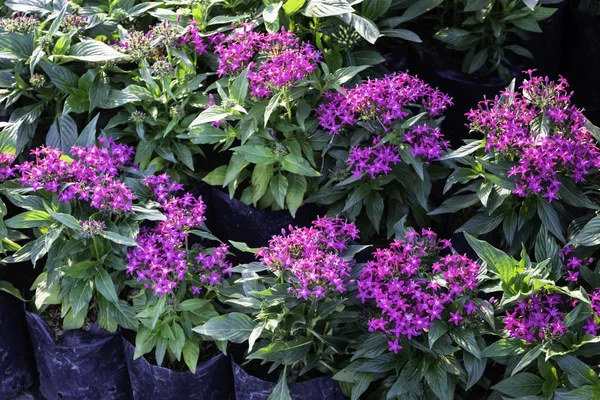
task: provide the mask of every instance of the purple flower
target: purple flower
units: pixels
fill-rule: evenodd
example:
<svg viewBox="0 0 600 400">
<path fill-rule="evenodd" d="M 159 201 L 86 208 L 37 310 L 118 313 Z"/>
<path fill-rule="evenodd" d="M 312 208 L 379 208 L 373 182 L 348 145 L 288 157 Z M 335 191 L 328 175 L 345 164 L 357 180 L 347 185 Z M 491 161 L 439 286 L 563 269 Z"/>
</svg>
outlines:
<svg viewBox="0 0 600 400">
<path fill-rule="evenodd" d="M 25 34 L 29 33 L 33 31 L 39 26 L 40 22 L 37 16 L 29 16 L 21 13 L 17 13 L 8 18 L 4 18 L 0 19 L 0 28 L 5 31 L 14 33 Z"/>
<path fill-rule="evenodd" d="M 438 90 L 432 88 L 423 81 L 406 73 L 398 73 L 385 76 L 380 79 L 365 81 L 354 88 L 348 89 L 344 93 L 332 92 L 324 93 L 325 100 L 316 110 L 321 127 L 331 134 L 337 134 L 342 127 L 355 124 L 359 121 L 366 121 L 382 127 L 384 131 L 390 130 L 393 122 L 397 120 L 403 120 L 408 117 L 409 113 L 406 108 L 415 103 L 423 106 L 431 115 L 436 116 L 444 112 L 452 103 L 451 98 Z"/>
<path fill-rule="evenodd" d="M 85 28 L 88 23 L 88 18 L 84 16 L 80 16 L 75 13 L 67 13 L 64 17 L 61 27 L 64 32 L 70 32 Z"/>
<path fill-rule="evenodd" d="M 0 180 L 8 179 L 15 176 L 15 168 L 11 166 L 15 159 L 15 155 L 10 153 L 0 153 Z"/>
<path fill-rule="evenodd" d="M 471 110 L 466 114 L 469 120 L 471 130 L 485 135 L 485 151 L 496 153 L 505 159 L 517 161 L 517 165 L 509 171 L 508 176 L 516 179 L 516 189 L 512 192 L 519 196 L 538 195 L 550 202 L 559 199 L 558 194 L 561 185 L 560 177 L 568 177 L 576 183 L 583 182 L 591 170 L 600 166 L 600 152 L 593 137 L 586 128 L 586 120 L 580 110 L 570 104 L 571 93 L 567 92 L 568 84 L 562 77 L 556 82 L 532 75 L 533 71 L 528 71 L 530 78 L 521 85 L 522 92 L 504 91 L 493 100 L 486 99 L 480 102 L 476 110 Z"/>
<path fill-rule="evenodd" d="M 388 174 L 392 169 L 391 165 L 398 163 L 400 159 L 397 146 L 380 144 L 382 138 L 374 137 L 372 146 L 360 148 L 358 146 L 351 149 L 347 162 L 347 165 L 353 168 L 352 174 L 357 180 L 366 172 L 374 179 L 381 174 Z"/>
<path fill-rule="evenodd" d="M 291 291 L 301 298 L 307 300 L 311 295 L 321 299 L 330 291 L 341 293 L 345 292 L 350 275 L 352 262 L 343 259 L 340 253 L 348 248 L 349 241 L 359 238 L 359 232 L 355 225 L 340 218 L 319 218 L 309 227 L 297 228 L 289 227 L 289 234 L 283 230 L 281 236 L 273 236 L 269 243 L 269 247 L 261 248 L 256 255 L 264 265 L 275 271 L 289 271 L 293 276 L 291 283 Z"/>
<path fill-rule="evenodd" d="M 461 315 L 460 317 L 460 311 L 456 311 L 455 313 L 450 312 L 451 317 L 448 322 L 452 322 L 456 325 L 458 326 L 460 322 L 460 321 L 464 319 Z"/>
<path fill-rule="evenodd" d="M 396 339 L 410 339 L 421 335 L 432 327 L 435 319 L 442 319 L 442 315 L 455 300 L 470 293 L 476 288 L 479 265 L 468 257 L 455 254 L 441 256 L 441 252 L 448 249 L 449 241 L 438 240 L 434 232 L 424 229 L 420 234 L 415 231 L 408 231 L 403 240 L 395 240 L 387 249 L 377 249 L 373 254 L 375 259 L 366 263 L 357 282 L 358 293 L 357 297 L 363 301 L 373 300 L 381 315 L 373 318 L 368 323 L 370 331 L 381 331 Z M 462 317 L 454 317 L 451 322 L 458 322 Z M 391 344 L 390 351 L 394 351 Z"/>
</svg>

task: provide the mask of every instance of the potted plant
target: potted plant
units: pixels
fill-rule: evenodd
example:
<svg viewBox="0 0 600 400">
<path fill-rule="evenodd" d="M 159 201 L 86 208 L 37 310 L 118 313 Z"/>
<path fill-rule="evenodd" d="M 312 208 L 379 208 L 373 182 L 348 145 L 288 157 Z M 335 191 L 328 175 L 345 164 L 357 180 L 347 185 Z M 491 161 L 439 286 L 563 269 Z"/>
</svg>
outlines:
<svg viewBox="0 0 600 400">
<path fill-rule="evenodd" d="M 40 391 L 48 399 L 94 397 L 99 396 L 105 399 L 128 399 L 130 386 L 120 338 L 116 332 L 119 326 L 135 330 L 137 322 L 132 308 L 118 296 L 125 283 L 125 258 L 128 246 L 136 246 L 134 239 L 140 221 L 146 218 L 163 218 L 151 203 L 147 207 L 135 197 L 124 181 L 134 186 L 136 178 L 122 173 L 133 158 L 133 148 L 115 144 L 112 140 L 100 139 L 100 145 L 76 146 L 71 149 L 71 157 L 49 146 L 32 150 L 33 159 L 10 169 L 17 174 L 16 179 L 2 183 L 2 193 L 25 211 L 5 221 L 6 226 L 13 229 L 34 229 L 35 237 L 3 261 L 11 263 L 29 259 L 34 265 L 45 257 L 44 269 L 31 287 L 35 292 L 31 311 L 27 312 L 27 321 L 32 339 L 40 378 Z"/>
<path fill-rule="evenodd" d="M 365 81 L 351 88 L 328 92 L 324 96 L 326 100 L 317 109 L 319 127 L 329 136 L 329 144 L 322 150 L 323 164 L 323 176 L 318 179 L 318 191 L 308 200 L 328 207 L 328 215 L 343 215 L 351 220 L 356 220 L 365 238 L 371 238 L 383 230 L 388 238 L 394 236 L 401 219 L 405 217 L 421 226 L 427 226 L 429 222 L 426 213 L 429 208 L 429 196 L 434 178 L 429 173 L 437 173 L 429 164 L 438 158 L 448 146 L 439 128 L 440 120 L 444 112 L 452 103 L 452 99 L 447 95 L 433 88 L 423 81 L 406 73 L 396 73 L 374 80 Z"/>
<path fill-rule="evenodd" d="M 181 399 L 229 399 L 233 394 L 233 384 L 230 361 L 220 353 L 211 358 L 210 351 L 217 353 L 217 346 L 223 350 L 222 344 L 213 345 L 191 329 L 219 315 L 215 307 L 219 307 L 219 288 L 231 274 L 232 265 L 226 261 L 228 245 L 206 249 L 191 243 L 189 236 L 194 234 L 215 239 L 202 228 L 206 207 L 200 198 L 195 198 L 190 194 L 176 194 L 183 186 L 172 182 L 167 175 L 149 177 L 142 181 L 148 188 L 151 194 L 159 203 L 165 218 L 154 226 L 142 228 L 136 238 L 139 246 L 129 250 L 127 257 L 127 273 L 135 276 L 137 284 L 130 283 L 133 287 L 130 297 L 139 323 L 135 338 L 135 347 L 124 339 L 124 343 L 134 399 L 169 397 Z"/>
<path fill-rule="evenodd" d="M 586 189 L 593 172 L 598 168 L 600 151 L 580 110 L 571 104 L 567 83 L 563 78 L 556 81 L 534 76 L 529 70 L 529 78 L 523 81 L 519 92 L 512 85 L 493 99 L 484 100 L 467 114 L 471 130 L 483 135 L 483 139 L 471 140 L 464 146 L 442 157 L 455 163 L 454 170 L 447 180 L 445 192 L 458 183 L 466 185 L 429 214 L 453 213 L 474 205 L 470 217 L 458 230 L 477 235 L 487 235 L 512 254 L 519 253 L 522 243 L 529 249 L 535 248 L 537 261 L 543 260 L 567 243 L 567 227 L 577 217 L 582 217 L 599 206 L 585 193 L 594 194 Z"/>
<path fill-rule="evenodd" d="M 449 241 L 437 238 L 435 232 L 425 229 L 420 232 L 409 229 L 386 248 L 375 250 L 373 259 L 364 265 L 357 280 L 357 291 L 353 295 L 360 299 L 359 319 L 364 327 L 352 342 L 352 356 L 341 371 L 334 375 L 354 398 L 425 398 L 454 399 L 457 393 L 466 398 L 471 396 L 482 398 L 486 392 L 483 374 L 488 360 L 481 353 L 485 346 L 484 335 L 495 330 L 493 305 L 480 297 L 481 286 L 485 281 L 481 266 L 477 262 L 455 252 Z"/>
<path fill-rule="evenodd" d="M 308 399 L 320 398 L 343 399 L 340 388 L 327 376 L 336 370 L 336 362 L 345 354 L 346 341 L 344 331 L 350 329 L 356 314 L 345 310 L 354 267 L 353 255 L 365 246 L 351 246 L 351 241 L 358 238 L 358 231 L 354 225 L 338 218 L 319 218 L 309 227 L 295 228 L 273 237 L 268 247 L 247 250 L 256 252 L 260 262 L 237 266 L 234 271 L 243 273 L 238 292 L 231 293 L 229 303 L 237 306 L 225 315 L 213 318 L 194 330 L 215 340 L 225 340 L 248 343 L 248 348 L 242 360 L 234 358 L 233 367 L 237 399 Z M 271 365 L 269 369 L 258 366 L 267 363 Z M 269 381 L 274 374 L 277 383 Z"/>
</svg>

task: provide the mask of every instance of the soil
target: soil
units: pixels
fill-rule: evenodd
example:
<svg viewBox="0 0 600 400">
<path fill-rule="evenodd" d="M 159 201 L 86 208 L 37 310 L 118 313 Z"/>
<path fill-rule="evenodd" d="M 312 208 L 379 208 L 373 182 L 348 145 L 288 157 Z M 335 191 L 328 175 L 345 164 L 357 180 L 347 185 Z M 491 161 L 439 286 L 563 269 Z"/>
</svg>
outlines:
<svg viewBox="0 0 600 400">
<path fill-rule="evenodd" d="M 48 324 L 52 333 L 54 334 L 54 338 L 58 339 L 64 334 L 63 325 L 63 319 L 61 316 L 61 305 L 49 305 L 40 315 Z M 93 306 L 88 312 L 88 314 L 85 319 L 83 327 L 81 329 L 85 331 L 90 331 L 92 327 L 97 320 L 97 314 L 96 310 Z"/>
</svg>

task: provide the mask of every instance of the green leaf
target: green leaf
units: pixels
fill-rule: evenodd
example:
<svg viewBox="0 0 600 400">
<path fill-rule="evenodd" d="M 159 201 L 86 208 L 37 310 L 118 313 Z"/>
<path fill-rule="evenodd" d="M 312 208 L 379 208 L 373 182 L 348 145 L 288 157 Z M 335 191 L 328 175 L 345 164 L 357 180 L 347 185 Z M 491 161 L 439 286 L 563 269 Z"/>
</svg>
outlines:
<svg viewBox="0 0 600 400">
<path fill-rule="evenodd" d="M 600 244 L 600 217 L 596 216 L 589 221 L 571 240 L 568 245 L 577 245 L 589 247 L 595 246 Z"/>
<path fill-rule="evenodd" d="M 79 79 L 78 76 L 68 69 L 64 67 L 56 65 L 45 63 L 47 62 L 40 62 L 39 64 L 47 75 L 48 75 L 52 83 L 61 91 L 69 94 L 73 93 L 73 89 L 77 88 Z"/>
<path fill-rule="evenodd" d="M 21 300 L 22 301 L 26 301 L 22 296 L 19 290 L 9 282 L 0 280 L 0 291 L 2 291 L 11 295 Z"/>
<path fill-rule="evenodd" d="M 277 157 L 273 151 L 269 148 L 264 146 L 252 145 L 247 145 L 245 146 L 241 146 L 235 147 L 231 149 L 238 154 L 240 154 L 244 157 L 246 161 L 256 164 L 263 165 L 271 164 L 277 161 Z"/>
<path fill-rule="evenodd" d="M 364 200 L 364 204 L 366 208 L 367 215 L 376 232 L 379 232 L 380 224 L 384 211 L 384 201 L 381 195 L 377 192 L 372 191 Z"/>
<path fill-rule="evenodd" d="M 133 247 L 138 246 L 137 242 L 134 240 L 121 235 L 121 234 L 111 231 L 102 231 L 99 235 L 115 243 L 122 245 Z"/>
<path fill-rule="evenodd" d="M 288 179 L 282 174 L 280 173 L 274 176 L 273 176 L 269 184 L 271 193 L 278 206 L 283 209 L 285 206 L 285 200 L 288 188 Z"/>
<path fill-rule="evenodd" d="M 409 30 L 405 29 L 391 29 L 389 30 L 384 30 L 380 32 L 382 36 L 389 37 L 397 38 L 416 43 L 421 43 L 422 41 L 420 37 L 415 33 Z"/>
<path fill-rule="evenodd" d="M 300 337 L 290 341 L 276 341 L 248 355 L 246 359 L 259 359 L 274 362 L 278 362 L 284 365 L 291 365 L 301 359 L 307 354 L 309 349 L 313 342 L 311 338 L 304 338 Z"/>
<path fill-rule="evenodd" d="M 59 270 L 63 272 L 67 275 L 78 279 L 89 278 L 92 276 L 94 271 L 95 271 L 95 267 L 99 262 L 89 260 L 73 264 L 60 267 Z"/>
<path fill-rule="evenodd" d="M 458 211 L 469 207 L 479 202 L 480 200 L 477 194 L 469 194 L 467 195 L 457 195 L 449 198 L 442 203 L 439 207 L 428 213 L 428 215 L 437 215 L 441 214 L 454 213 Z"/>
<path fill-rule="evenodd" d="M 271 98 L 265 110 L 264 115 L 264 127 L 266 127 L 270 118 L 270 117 L 275 110 L 279 105 L 281 101 L 282 95 L 283 92 L 279 92 Z"/>
<path fill-rule="evenodd" d="M 364 0 L 361 5 L 361 14 L 366 18 L 373 20 L 381 16 L 391 7 L 392 1 L 390 0 Z"/>
<path fill-rule="evenodd" d="M 224 185 L 224 182 L 227 170 L 227 166 L 220 166 L 205 176 L 202 180 L 203 181 L 211 185 L 216 186 L 220 186 Z"/>
<path fill-rule="evenodd" d="M 445 369 L 436 363 L 431 363 L 426 373 L 425 374 L 425 378 L 431 389 L 440 400 L 450 400 L 454 397 L 453 392 L 449 384 L 448 379 L 448 374 Z"/>
<path fill-rule="evenodd" d="M 444 335 L 449 330 L 445 322 L 435 319 L 433 326 L 429 329 L 428 336 L 428 342 L 429 348 L 432 348 L 436 341 Z"/>
<path fill-rule="evenodd" d="M 115 287 L 111 277 L 106 270 L 100 269 L 94 278 L 95 287 L 100 293 L 104 297 L 108 300 L 114 304 L 118 306 L 119 301 Z"/>
<path fill-rule="evenodd" d="M 343 84 L 351 80 L 355 76 L 359 73 L 370 67 L 370 65 L 363 65 L 359 66 L 353 66 L 341 68 L 335 71 L 333 75 L 337 84 Z"/>
<path fill-rule="evenodd" d="M 46 143 L 48 146 L 56 148 L 60 150 L 64 153 L 70 153 L 71 147 L 76 143 L 78 134 L 77 131 L 77 127 L 75 121 L 68 115 L 63 114 L 54 120 L 46 136 Z"/>
<path fill-rule="evenodd" d="M 69 214 L 54 212 L 48 206 L 47 210 L 50 215 L 57 221 L 71 229 L 77 231 L 81 231 L 80 225 L 78 220 Z"/>
<path fill-rule="evenodd" d="M 117 108 L 123 105 L 128 103 L 140 101 L 138 97 L 132 94 L 129 94 L 124 91 L 113 90 L 111 89 L 108 94 L 108 96 L 103 103 L 99 104 L 99 108 L 106 109 L 110 109 Z"/>
<path fill-rule="evenodd" d="M 371 193 L 372 189 L 369 184 L 362 184 L 355 190 L 352 193 L 349 197 L 342 211 L 344 212 L 348 210 L 355 205 L 367 197 Z"/>
<path fill-rule="evenodd" d="M 353 7 L 345 0 L 308 0 L 307 4 L 302 13 L 308 17 L 315 17 L 320 18 L 324 17 L 340 15 L 348 13 L 353 13 L 354 11 Z"/>
<path fill-rule="evenodd" d="M 479 359 L 470 353 L 465 351 L 463 354 L 463 360 L 467 374 L 468 378 L 466 386 L 467 390 L 474 386 L 482 377 L 487 363 L 487 359 L 483 357 Z"/>
<path fill-rule="evenodd" d="M 286 15 L 292 15 L 296 13 L 301 10 L 304 5 L 306 0 L 287 0 L 283 6 L 283 9 Z"/>
<path fill-rule="evenodd" d="M 488 6 L 491 2 L 491 0 L 467 0 L 466 7 L 465 5 L 464 11 L 467 12 L 473 12 L 482 10 Z"/>
<path fill-rule="evenodd" d="M 442 160 L 446 160 L 450 159 L 461 158 L 471 154 L 477 151 L 481 146 L 484 140 L 474 140 L 463 146 L 458 149 L 449 152 L 445 155 L 439 158 Z"/>
<path fill-rule="evenodd" d="M 199 347 L 199 343 L 191 340 L 186 340 L 182 350 L 184 360 L 189 369 L 192 373 L 196 373 L 197 364 L 199 357 L 200 350 Z"/>
<path fill-rule="evenodd" d="M 365 18 L 354 13 L 349 14 L 342 15 L 342 19 L 355 29 L 366 41 L 374 45 L 380 35 L 379 29 L 375 23 L 369 19 Z M 349 19 L 349 21 L 345 20 Z"/>
<path fill-rule="evenodd" d="M 468 74 L 472 74 L 477 71 L 481 69 L 484 65 L 488 58 L 488 51 L 487 49 L 483 49 L 478 52 L 475 55 L 471 61 L 468 68 Z"/>
<path fill-rule="evenodd" d="M 518 398 L 528 396 L 534 396 L 538 394 L 542 391 L 543 379 L 534 374 L 525 372 L 510 377 L 493 386 L 492 389 L 497 390 L 504 394 Z"/>
<path fill-rule="evenodd" d="M 84 40 L 71 47 L 71 56 L 78 60 L 88 62 L 96 62 L 112 60 L 127 57 L 108 45 L 102 42 L 94 40 Z"/>
<path fill-rule="evenodd" d="M 76 315 L 81 311 L 87 307 L 92 297 L 93 291 L 92 281 L 82 280 L 75 282 L 69 292 L 69 304 L 71 305 L 73 314 Z"/>
<path fill-rule="evenodd" d="M 49 225 L 53 220 L 50 214 L 44 211 L 27 211 L 10 218 L 4 222 L 6 227 L 14 229 L 24 229 L 41 227 Z"/>
<path fill-rule="evenodd" d="M 570 383 L 576 387 L 589 384 L 590 385 L 598 386 L 599 380 L 594 371 L 582 361 L 571 355 L 566 355 L 557 358 L 557 361 L 561 369 L 566 372 Z"/>
<path fill-rule="evenodd" d="M 194 331 L 203 335 L 208 336 L 215 340 L 227 341 L 235 343 L 244 343 L 249 337 L 256 324 L 247 315 L 235 312 L 233 312 L 225 315 L 212 318 L 203 325 L 200 326 L 193 329 Z"/>
<path fill-rule="evenodd" d="M 382 57 L 379 53 L 375 51 L 365 50 L 359 50 L 361 51 L 356 51 L 352 54 L 357 65 L 376 65 L 385 62 L 385 58 Z"/>
<path fill-rule="evenodd" d="M 523 353 L 525 350 L 523 347 L 524 342 L 518 339 L 501 339 L 489 346 L 480 353 L 484 357 L 494 357 L 515 356 Z"/>
<path fill-rule="evenodd" d="M 538 215 L 544 226 L 559 240 L 564 243 L 566 242 L 558 213 L 556 211 L 553 206 L 544 199 L 539 198 L 538 201 Z"/>
<path fill-rule="evenodd" d="M 273 171 L 273 164 L 267 164 L 265 165 L 257 165 L 254 167 L 251 179 L 252 191 L 252 202 L 255 203 L 259 201 L 267 191 L 269 187 L 269 183 L 271 179 Z M 293 175 L 289 177 L 292 178 Z"/>
<path fill-rule="evenodd" d="M 527 352 L 514 368 L 510 376 L 512 376 L 521 371 L 538 358 L 538 357 L 543 351 L 543 345 L 539 344 Z"/>
<path fill-rule="evenodd" d="M 466 232 L 465 237 L 470 246 L 482 260 L 486 262 L 488 269 L 497 274 L 503 282 L 511 282 L 512 280 L 519 272 L 516 260 L 509 256 L 505 253 L 495 248 L 486 242 L 475 238 Z"/>
<path fill-rule="evenodd" d="M 250 68 L 246 68 L 236 77 L 231 87 L 230 92 L 230 96 L 235 100 L 241 105 L 243 105 L 247 95 L 249 83 L 247 76 Z"/>
<path fill-rule="evenodd" d="M 537 33 L 541 33 L 543 31 L 542 30 L 536 20 L 531 16 L 527 16 L 527 17 L 519 19 L 510 20 L 510 23 L 514 24 L 517 27 L 526 31 Z"/>
<path fill-rule="evenodd" d="M 443 0 L 418 0 L 420 1 L 413 2 L 404 12 L 400 17 L 396 17 L 390 18 L 384 21 L 388 26 L 395 27 L 403 23 L 413 20 L 418 17 L 428 12 L 442 4 Z"/>
<path fill-rule="evenodd" d="M 288 188 L 286 198 L 286 203 L 292 217 L 295 217 L 296 212 L 301 205 L 304 199 L 305 194 L 307 189 L 307 183 L 306 178 L 300 175 L 293 174 L 288 176 Z"/>
<path fill-rule="evenodd" d="M 281 160 L 281 164 L 284 169 L 289 172 L 305 176 L 313 177 L 322 175 L 317 171 L 316 171 L 310 166 L 309 162 L 300 156 L 293 154 L 288 154 Z"/>
<path fill-rule="evenodd" d="M 262 13 L 263 19 L 266 23 L 271 24 L 276 22 L 278 18 L 279 11 L 282 5 L 282 4 L 281 0 L 280 2 L 270 4 L 266 6 Z"/>
<path fill-rule="evenodd" d="M 230 243 L 237 249 L 243 252 L 246 252 L 255 254 L 259 249 L 260 248 L 250 248 L 246 243 L 229 240 L 229 244 Z"/>
<path fill-rule="evenodd" d="M 277 384 L 270 395 L 267 400 L 292 400 L 292 399 L 287 383 L 286 372 L 287 374 L 285 367 L 281 374 Z"/>
<path fill-rule="evenodd" d="M 469 330 L 455 329 L 450 332 L 450 335 L 455 342 L 462 348 L 470 353 L 474 356 L 479 359 L 481 358 L 481 353 L 474 334 L 473 331 Z"/>
<path fill-rule="evenodd" d="M 94 145 L 96 142 L 96 128 L 97 124 L 100 114 L 98 113 L 86 126 L 81 133 L 75 142 L 75 146 L 86 147 Z"/>
</svg>

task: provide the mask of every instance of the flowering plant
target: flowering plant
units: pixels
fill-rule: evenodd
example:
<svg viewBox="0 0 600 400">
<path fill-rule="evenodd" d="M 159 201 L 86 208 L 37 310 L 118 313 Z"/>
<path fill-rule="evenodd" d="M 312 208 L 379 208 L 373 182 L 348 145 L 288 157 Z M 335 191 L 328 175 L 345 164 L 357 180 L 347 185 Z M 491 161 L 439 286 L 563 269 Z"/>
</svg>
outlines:
<svg viewBox="0 0 600 400">
<path fill-rule="evenodd" d="M 482 335 L 494 330 L 493 306 L 488 302 L 477 297 L 478 287 L 485 279 L 479 264 L 465 256 L 454 253 L 450 241 L 439 239 L 434 232 L 425 229 L 420 233 L 409 229 L 402 237 L 393 241 L 389 248 L 379 249 L 373 253 L 374 259 L 365 264 L 357 281 L 357 297 L 364 305 L 360 312 L 366 328 L 352 346 L 354 350 L 351 362 L 333 377 L 348 385 L 353 398 L 358 398 L 373 381 L 380 381 L 376 392 L 387 398 L 408 396 L 419 398 L 427 393 L 442 399 L 451 399 L 456 391 L 472 389 L 481 379 L 486 360 L 481 354 L 485 342 Z"/>
<path fill-rule="evenodd" d="M 467 240 L 488 268 L 491 278 L 486 290 L 490 292 L 502 291 L 496 315 L 496 324 L 502 328 L 496 334 L 502 338 L 482 350 L 482 355 L 506 366 L 505 379 L 491 387 L 502 394 L 514 397 L 543 395 L 547 398 L 564 394 L 576 396 L 581 393 L 598 393 L 596 374 L 581 361 L 576 358 L 587 357 L 595 353 L 598 327 L 598 290 L 589 294 L 584 288 L 572 280 L 572 268 L 576 263 L 567 260 L 579 260 L 568 250 L 562 253 L 566 270 L 554 268 L 549 259 L 534 264 L 524 250 L 519 261 L 484 242 L 467 235 Z M 561 370 L 566 374 L 568 381 L 559 378 Z M 582 380 L 576 377 L 584 375 L 590 378 Z M 566 282 L 569 286 L 561 286 L 561 282 Z M 583 272 L 588 278 L 594 275 Z"/>
<path fill-rule="evenodd" d="M 379 79 L 365 81 L 354 87 L 326 93 L 324 102 L 316 109 L 320 128 L 330 136 L 330 142 L 324 150 L 323 176 L 320 180 L 319 191 L 311 200 L 329 206 L 330 215 L 342 214 L 353 220 L 358 218 L 357 222 L 368 238 L 379 232 L 383 219 L 387 227 L 387 237 L 393 236 L 398 227 L 398 221 L 411 211 L 415 221 L 420 225 L 426 225 L 431 180 L 428 165 L 441 155 L 448 145 L 440 131 L 438 118 L 452 102 L 450 97 L 428 85 L 423 81 L 406 73 L 396 73 Z"/>
<path fill-rule="evenodd" d="M 177 194 L 183 187 L 164 175 L 146 177 L 143 182 L 160 205 L 159 207 L 165 218 L 153 227 L 143 227 L 135 239 L 139 246 L 128 250 L 127 257 L 127 274 L 134 276 L 138 284 L 130 283 L 134 288 L 139 286 L 139 292 L 131 296 L 139 325 L 137 332 L 134 359 L 154 350 L 156 364 L 162 365 L 166 353 L 171 363 L 184 360 L 189 369 L 195 373 L 203 339 L 191 329 L 218 315 L 214 305 L 219 288 L 231 274 L 232 265 L 226 261 L 228 246 L 222 245 L 213 249 L 190 244 L 190 234 L 216 240 L 203 228 L 205 205 L 200 198 L 195 198 L 190 194 Z"/>
<path fill-rule="evenodd" d="M 598 208 L 586 194 L 586 184 L 600 162 L 600 151 L 581 111 L 571 104 L 567 83 L 563 78 L 556 82 L 533 75 L 533 71 L 529 71 L 529 79 L 524 80 L 519 93 L 511 86 L 493 100 L 485 100 L 467 114 L 471 130 L 484 135 L 483 139 L 471 141 L 460 149 L 450 152 L 442 158 L 456 162 L 454 172 L 449 176 L 445 188 L 446 192 L 457 183 L 468 184 L 459 194 L 448 199 L 430 215 L 455 212 L 479 203 L 483 207 L 458 230 L 478 235 L 495 232 L 501 225 L 504 233 L 503 241 L 513 254 L 519 251 L 522 242 L 529 248 L 535 245 L 536 253 L 550 254 L 566 243 L 566 225 L 574 219 L 569 214 L 580 216 L 586 210 L 594 210 Z"/>
<path fill-rule="evenodd" d="M 31 151 L 34 160 L 11 166 L 14 156 L 3 154 L 2 178 L 15 178 L 2 183 L 2 193 L 14 204 L 25 211 L 4 221 L 6 227 L 17 230 L 32 229 L 35 237 L 21 247 L 15 245 L 7 235 L 5 243 L 19 248 L 3 262 L 18 262 L 30 260 L 34 265 L 47 255 L 44 270 L 33 284 L 35 308 L 41 312 L 60 306 L 61 329 L 76 329 L 95 319 L 103 329 L 113 332 L 119 326 L 135 330 L 136 325 L 131 307 L 117 296 L 125 284 L 125 267 L 124 258 L 128 246 L 136 246 L 134 239 L 140 220 L 163 218 L 152 204 L 145 204 L 136 197 L 124 181 L 135 182 L 135 177 L 126 178 L 123 172 L 133 158 L 133 148 L 116 144 L 110 140 L 101 139 L 99 146 L 72 147 L 72 158 L 51 147 L 41 147 Z"/>
<path fill-rule="evenodd" d="M 247 361 L 256 360 L 272 363 L 270 371 L 280 371 L 279 381 L 273 393 L 288 394 L 288 383 L 316 373 L 330 373 L 335 367 L 338 355 L 344 354 L 347 343 L 343 333 L 356 314 L 345 310 L 347 303 L 352 302 L 350 295 L 353 282 L 354 270 L 357 266 L 353 260 L 353 255 L 365 247 L 351 245 L 352 241 L 358 238 L 359 233 L 355 225 L 338 218 L 318 218 L 310 227 L 289 229 L 280 236 L 274 236 L 268 246 L 257 250 L 256 255 L 260 262 L 237 266 L 234 271 L 242 273 L 241 288 L 226 302 L 242 307 L 220 317 L 215 317 L 194 330 L 218 340 L 248 341 Z M 258 274 L 267 270 L 269 274 Z"/>
</svg>

